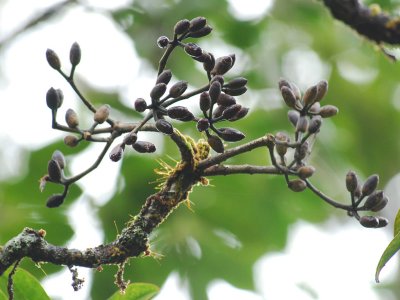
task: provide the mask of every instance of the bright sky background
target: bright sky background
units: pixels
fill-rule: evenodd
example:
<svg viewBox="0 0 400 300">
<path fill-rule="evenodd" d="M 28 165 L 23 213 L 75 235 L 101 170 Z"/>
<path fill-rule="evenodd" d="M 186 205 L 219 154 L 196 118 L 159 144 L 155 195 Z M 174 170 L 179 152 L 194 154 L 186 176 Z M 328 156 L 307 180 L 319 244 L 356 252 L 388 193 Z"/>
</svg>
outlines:
<svg viewBox="0 0 400 300">
<path fill-rule="evenodd" d="M 64 61 L 68 62 L 69 46 L 76 41 L 81 45 L 84 56 L 77 72 L 97 88 L 117 90 L 128 101 L 149 90 L 153 81 L 152 77 L 143 76 L 143 65 L 135 54 L 134 45 L 109 18 L 78 8 L 68 10 L 56 20 L 42 25 L 22 35 L 0 52 L 2 79 L 0 83 L 0 98 L 3 103 L 3 112 L 0 121 L 0 143 L 9 145 L 1 155 L 0 162 L 5 167 L 0 172 L 0 178 L 16 174 L 15 163 L 23 148 L 36 148 L 63 136 L 50 128 L 50 113 L 44 103 L 45 94 L 50 85 L 63 88 L 68 107 L 76 107 L 75 96 L 58 75 L 47 66 L 44 53 L 47 48 L 53 48 Z M 333 219 L 324 224 L 316 226 L 300 222 L 291 227 L 287 245 L 283 252 L 266 254 L 254 266 L 254 274 L 257 293 L 240 290 L 221 280 L 213 281 L 208 288 L 209 299 L 279 300 L 284 299 L 309 300 L 364 299 L 373 300 L 378 299 L 373 283 L 375 267 L 380 255 L 390 240 L 390 232 L 386 230 L 366 230 L 353 221 L 338 224 L 338 220 Z M 71 206 L 70 221 L 77 233 L 69 243 L 71 247 L 84 248 L 101 243 L 103 237 L 95 217 L 83 199 Z M 31 0 L 12 0 L 0 2 L 0 39 L 17 28 L 39 10 L 57 1 Z M 85 188 L 87 195 L 93 197 L 98 205 L 107 202 L 114 189 L 113 181 L 119 166 L 106 160 L 96 172 L 96 184 L 95 189 L 90 176 L 81 181 Z M 324 77 L 329 71 L 318 58 L 317 54 L 308 49 L 295 49 L 286 55 L 287 65 L 295 66 L 290 72 L 298 72 L 298 78 Z M 53 299 L 89 299 L 88 284 L 76 294 L 67 283 L 70 277 L 70 271 L 66 270 L 45 280 L 45 289 Z M 273 5 L 273 1 L 245 0 L 231 0 L 230 11 L 239 19 L 253 20 L 263 16 Z M 185 289 L 186 283 L 173 272 L 156 300 L 186 300 L 190 297 Z M 110 1 L 93 0 L 87 2 L 97 7 L 109 7 L 123 6 L 128 0 Z M 382 281 L 391 282 L 398 260 L 394 260 L 382 271 Z M 87 160 L 95 145 L 74 160 L 72 168 Z M 15 122 L 15 116 L 35 128 L 34 135 Z M 391 199 L 397 197 L 397 181 L 393 181 L 389 189 Z M 79 273 L 90 283 L 92 271 L 80 268 Z M 307 61 L 313 68 L 295 65 L 297 61 Z M 299 73 L 312 69 L 312 74 Z M 101 178 L 108 184 L 99 184 Z M 388 294 L 386 300 L 395 299 Z M 77 220 L 78 215 L 88 216 Z"/>
</svg>

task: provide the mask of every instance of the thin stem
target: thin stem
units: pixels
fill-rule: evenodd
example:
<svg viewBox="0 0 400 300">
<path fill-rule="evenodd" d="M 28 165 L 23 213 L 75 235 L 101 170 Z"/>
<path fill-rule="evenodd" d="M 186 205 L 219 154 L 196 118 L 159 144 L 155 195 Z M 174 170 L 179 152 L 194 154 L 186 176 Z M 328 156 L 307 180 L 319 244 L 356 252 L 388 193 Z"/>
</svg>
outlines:
<svg viewBox="0 0 400 300">
<path fill-rule="evenodd" d="M 160 101 L 159 105 L 160 104 L 162 104 L 162 107 L 167 107 L 179 101 L 190 98 L 196 95 L 208 90 L 209 88 L 209 84 L 206 85 L 191 92 L 184 94 L 179 97 L 172 99 L 171 99 L 168 101 Z"/>
<path fill-rule="evenodd" d="M 175 39 L 171 44 L 169 44 L 166 50 L 161 58 L 159 62 L 158 73 L 159 76 L 163 71 L 165 68 L 167 62 L 169 58 L 169 57 L 175 48 L 178 45 Z"/>
<path fill-rule="evenodd" d="M 270 174 L 281 175 L 282 173 L 276 167 L 270 166 L 261 166 L 245 164 L 243 165 L 214 165 L 204 170 L 202 174 L 205 176 L 231 175 L 234 174 Z"/>
</svg>

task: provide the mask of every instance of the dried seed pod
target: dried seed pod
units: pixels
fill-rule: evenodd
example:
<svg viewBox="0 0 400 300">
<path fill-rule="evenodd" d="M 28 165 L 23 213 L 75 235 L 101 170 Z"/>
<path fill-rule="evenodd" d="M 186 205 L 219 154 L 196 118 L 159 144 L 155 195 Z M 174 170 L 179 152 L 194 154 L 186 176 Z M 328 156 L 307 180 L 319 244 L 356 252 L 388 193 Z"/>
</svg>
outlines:
<svg viewBox="0 0 400 300">
<path fill-rule="evenodd" d="M 379 224 L 379 221 L 377 217 L 371 216 L 362 216 L 359 221 L 361 225 L 367 228 L 377 228 Z"/>
<path fill-rule="evenodd" d="M 173 85 L 169 90 L 169 94 L 172 98 L 176 98 L 182 95 L 186 90 L 188 86 L 188 82 L 186 81 L 179 81 Z"/>
<path fill-rule="evenodd" d="M 214 68 L 211 70 L 211 74 L 214 75 L 223 75 L 229 71 L 233 66 L 234 64 L 234 60 L 232 56 L 224 56 L 222 57 L 221 57 L 216 60 Z"/>
<path fill-rule="evenodd" d="M 224 146 L 222 140 L 218 137 L 214 135 L 208 135 L 208 137 L 207 141 L 210 146 L 215 152 L 219 153 L 223 153 L 224 151 Z"/>
<path fill-rule="evenodd" d="M 132 145 L 133 149 L 138 152 L 141 153 L 152 153 L 156 151 L 156 148 L 154 144 L 150 142 L 144 141 L 138 141 Z"/>
<path fill-rule="evenodd" d="M 203 50 L 197 44 L 193 43 L 187 43 L 184 48 L 185 52 L 189 55 L 193 57 L 199 57 L 203 54 Z"/>
<path fill-rule="evenodd" d="M 321 80 L 317 85 L 317 93 L 315 98 L 315 102 L 319 102 L 323 99 L 327 92 L 328 88 L 328 82 L 324 80 Z"/>
<path fill-rule="evenodd" d="M 347 190 L 351 193 L 354 193 L 359 185 L 358 180 L 358 178 L 355 172 L 353 171 L 349 171 L 346 175 L 346 186 Z"/>
<path fill-rule="evenodd" d="M 238 104 L 235 104 L 228 107 L 223 111 L 222 115 L 225 119 L 229 119 L 236 115 L 240 110 L 242 107 L 242 106 Z"/>
<path fill-rule="evenodd" d="M 229 118 L 228 117 L 228 121 L 232 121 L 230 122 L 236 121 L 243 118 L 248 114 L 249 108 L 245 107 L 241 107 L 241 108 L 233 117 Z"/>
<path fill-rule="evenodd" d="M 232 96 L 224 93 L 220 93 L 219 97 L 218 95 L 217 104 L 219 105 L 227 107 L 232 105 L 236 104 L 236 99 Z"/>
<path fill-rule="evenodd" d="M 110 159 L 114 162 L 115 162 L 119 161 L 122 157 L 124 149 L 124 148 L 123 144 L 118 144 L 112 149 L 109 155 Z"/>
<path fill-rule="evenodd" d="M 289 136 L 286 133 L 282 132 L 277 132 L 275 136 L 275 140 L 281 142 L 290 142 Z M 288 148 L 287 145 L 278 143 L 276 143 L 275 148 L 277 152 L 280 156 L 284 156 L 286 153 Z"/>
<path fill-rule="evenodd" d="M 371 211 L 376 212 L 381 210 L 385 207 L 388 202 L 388 198 L 386 197 L 385 196 L 382 190 L 377 190 L 379 191 L 374 191 L 371 195 L 370 194 L 365 202 L 364 207 L 364 208 Z"/>
<path fill-rule="evenodd" d="M 303 166 L 298 169 L 298 174 L 301 179 L 305 179 L 311 177 L 314 173 L 315 172 L 315 168 L 311 166 Z"/>
<path fill-rule="evenodd" d="M 302 145 L 296 148 L 294 155 L 294 159 L 298 162 L 302 161 L 307 155 L 308 153 L 309 148 L 309 144 L 308 141 L 305 141 Z"/>
<path fill-rule="evenodd" d="M 52 155 L 52 160 L 56 161 L 61 169 L 64 169 L 66 164 L 65 159 L 65 158 L 62 152 L 58 150 L 55 150 Z"/>
<path fill-rule="evenodd" d="M 296 132 L 306 132 L 308 128 L 308 120 L 306 116 L 300 116 L 296 125 Z"/>
<path fill-rule="evenodd" d="M 226 94 L 228 94 L 232 96 L 238 96 L 244 94 L 247 90 L 247 88 L 248 87 L 244 86 L 243 87 L 235 89 L 225 88 L 223 89 Z"/>
<path fill-rule="evenodd" d="M 243 87 L 247 84 L 248 80 L 246 78 L 242 77 L 238 77 L 228 82 L 224 87 L 231 89 L 237 89 Z"/>
<path fill-rule="evenodd" d="M 208 54 L 204 55 L 204 51 L 203 51 L 204 58 L 203 67 L 206 72 L 211 72 L 215 66 L 215 60 L 214 56 L 210 53 L 206 53 Z"/>
<path fill-rule="evenodd" d="M 76 147 L 79 143 L 79 139 L 75 136 L 71 135 L 67 135 L 66 137 L 65 135 L 64 142 L 65 144 L 70 147 Z"/>
<path fill-rule="evenodd" d="M 377 187 L 379 180 L 379 176 L 375 174 L 367 178 L 362 187 L 361 191 L 363 196 L 367 196 L 371 194 Z"/>
<path fill-rule="evenodd" d="M 64 202 L 65 196 L 64 194 L 54 194 L 48 198 L 46 204 L 47 207 L 49 208 L 53 208 L 58 207 Z"/>
<path fill-rule="evenodd" d="M 48 63 L 52 68 L 56 70 L 60 70 L 61 66 L 61 63 L 59 58 L 57 54 L 51 49 L 47 49 L 46 52 L 46 58 Z"/>
<path fill-rule="evenodd" d="M 215 81 L 211 83 L 209 90 L 209 95 L 211 99 L 212 103 L 216 103 L 218 98 L 221 93 L 221 85 L 219 81 Z"/>
<path fill-rule="evenodd" d="M 206 18 L 199 16 L 200 17 L 193 18 L 190 22 L 190 24 L 189 31 L 194 32 L 195 32 L 201 29 L 205 26 L 207 22 Z"/>
<path fill-rule="evenodd" d="M 158 119 L 155 124 L 156 127 L 158 131 L 165 134 L 170 135 L 173 133 L 173 127 L 169 122 L 164 119 Z"/>
<path fill-rule="evenodd" d="M 172 72 L 170 71 L 172 70 L 166 69 L 158 75 L 157 79 L 156 84 L 163 83 L 167 85 L 170 81 L 172 77 Z"/>
<path fill-rule="evenodd" d="M 74 128 L 78 127 L 79 123 L 78 116 L 76 112 L 72 109 L 68 109 L 66 112 L 65 116 L 65 120 L 69 128 Z"/>
<path fill-rule="evenodd" d="M 211 100 L 210 96 L 208 92 L 202 92 L 200 95 L 200 102 L 199 100 L 200 105 L 200 109 L 204 112 L 208 111 L 210 109 L 211 105 Z"/>
<path fill-rule="evenodd" d="M 169 41 L 168 37 L 164 36 L 160 36 L 157 40 L 157 44 L 159 48 L 163 48 L 167 47 L 170 41 Z"/>
<path fill-rule="evenodd" d="M 312 134 L 319 132 L 320 128 L 322 124 L 322 120 L 321 116 L 317 115 L 312 118 L 309 123 L 308 130 L 309 133 Z"/>
<path fill-rule="evenodd" d="M 137 140 L 137 134 L 135 132 L 131 132 L 127 134 L 126 134 L 123 140 L 123 143 L 127 145 L 131 145 L 135 143 Z"/>
<path fill-rule="evenodd" d="M 295 127 L 296 127 L 298 121 L 300 116 L 300 113 L 298 111 L 294 110 L 289 110 L 287 114 L 288 116 L 288 118 L 291 124 Z"/>
<path fill-rule="evenodd" d="M 339 110 L 336 106 L 330 105 L 325 105 L 320 108 L 319 115 L 323 118 L 328 118 L 336 115 L 339 111 Z"/>
<path fill-rule="evenodd" d="M 289 189 L 290 189 L 295 192 L 301 192 L 305 190 L 307 186 L 305 181 L 304 181 L 300 179 L 289 180 L 288 185 Z"/>
<path fill-rule="evenodd" d="M 164 94 L 166 92 L 167 86 L 165 83 L 157 83 L 152 89 L 150 93 L 150 97 L 153 99 L 160 99 Z"/>
<path fill-rule="evenodd" d="M 174 33 L 178 35 L 182 34 L 189 30 L 190 25 L 191 25 L 189 20 L 185 19 L 184 19 L 177 22 L 174 27 Z"/>
<path fill-rule="evenodd" d="M 53 110 L 55 110 L 62 106 L 63 99 L 61 90 L 57 90 L 52 87 L 47 91 L 46 96 L 46 103 L 49 108 Z"/>
<path fill-rule="evenodd" d="M 204 27 L 194 32 L 190 32 L 188 36 L 194 38 L 200 38 L 206 36 L 212 32 L 213 28 L 210 26 L 209 25 L 205 25 Z"/>
<path fill-rule="evenodd" d="M 304 106 L 310 106 L 315 102 L 317 94 L 317 91 L 318 89 L 316 85 L 309 87 L 305 92 L 303 96 L 303 102 Z"/>
<path fill-rule="evenodd" d="M 225 128 L 226 127 L 222 128 L 219 128 L 217 134 L 224 140 L 230 142 L 234 142 L 239 141 L 245 138 L 245 135 L 240 131 L 236 129 L 227 127 Z"/>
<path fill-rule="evenodd" d="M 48 174 L 51 181 L 56 183 L 60 183 L 61 181 L 62 176 L 62 172 L 61 168 L 56 160 L 52 159 L 48 161 Z"/>
<path fill-rule="evenodd" d="M 70 50 L 70 59 L 71 65 L 75 67 L 76 66 L 80 63 L 81 57 L 81 49 L 78 43 L 76 42 L 74 42 L 71 47 Z"/>
<path fill-rule="evenodd" d="M 194 118 L 194 116 L 186 107 L 182 106 L 173 106 L 175 107 L 170 107 L 168 110 L 168 116 L 173 119 L 184 120 L 193 120 Z"/>
<path fill-rule="evenodd" d="M 378 221 L 378 225 L 377 228 L 381 228 L 387 226 L 389 222 L 388 219 L 387 219 L 383 217 L 377 217 Z"/>
<path fill-rule="evenodd" d="M 287 106 L 291 108 L 295 108 L 296 106 L 296 101 L 297 101 L 295 96 L 292 90 L 289 88 L 285 86 L 284 85 L 281 89 L 281 93 L 284 100 Z"/>
<path fill-rule="evenodd" d="M 100 124 L 104 123 L 108 118 L 110 113 L 110 106 L 107 104 L 100 106 L 98 110 L 97 108 L 95 115 L 94 113 L 94 121 Z"/>
<path fill-rule="evenodd" d="M 146 101 L 142 98 L 137 98 L 134 103 L 134 107 L 137 112 L 143 112 L 147 109 L 147 105 Z"/>
<path fill-rule="evenodd" d="M 208 129 L 210 125 L 209 120 L 206 118 L 202 118 L 197 121 L 197 125 L 196 126 L 199 132 L 200 132 L 204 131 Z"/>
</svg>

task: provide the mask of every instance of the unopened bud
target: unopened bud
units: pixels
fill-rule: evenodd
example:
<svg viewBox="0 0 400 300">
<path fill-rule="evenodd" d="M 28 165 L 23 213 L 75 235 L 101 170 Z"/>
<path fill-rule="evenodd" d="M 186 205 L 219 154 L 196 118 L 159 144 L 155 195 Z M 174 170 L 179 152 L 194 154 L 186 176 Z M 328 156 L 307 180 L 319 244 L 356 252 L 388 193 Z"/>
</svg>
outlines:
<svg viewBox="0 0 400 300">
<path fill-rule="evenodd" d="M 193 43 L 187 43 L 184 48 L 185 52 L 189 55 L 193 57 L 200 57 L 202 55 L 203 51 L 197 44 Z"/>
<path fill-rule="evenodd" d="M 213 69 L 215 65 L 215 60 L 214 56 L 210 53 L 207 53 L 206 56 L 203 50 L 204 59 L 203 66 L 203 67 L 206 72 L 211 72 Z"/>
<path fill-rule="evenodd" d="M 232 105 L 236 104 L 236 99 L 232 96 L 225 93 L 220 93 L 219 97 L 218 95 L 217 104 L 219 105 L 227 107 Z"/>
<path fill-rule="evenodd" d="M 66 112 L 65 117 L 66 122 L 68 126 L 68 127 L 72 128 L 76 128 L 79 124 L 78 116 L 76 112 L 72 109 L 68 109 Z"/>
<path fill-rule="evenodd" d="M 308 128 L 308 120 L 306 116 L 300 116 L 298 121 L 296 125 L 296 131 L 299 132 L 306 132 Z"/>
<path fill-rule="evenodd" d="M 133 149 L 138 152 L 141 153 L 152 153 L 156 151 L 156 149 L 155 145 L 150 142 L 144 141 L 138 141 L 132 145 Z"/>
<path fill-rule="evenodd" d="M 200 16 L 195 18 L 194 18 L 190 21 L 190 25 L 189 29 L 191 32 L 195 32 L 201 29 L 205 26 L 207 22 L 206 18 Z"/>
<path fill-rule="evenodd" d="M 66 164 L 65 159 L 65 158 L 62 152 L 58 150 L 55 150 L 52 155 L 52 160 L 56 161 L 61 169 L 64 169 Z"/>
<path fill-rule="evenodd" d="M 225 56 L 218 58 L 215 63 L 215 65 L 212 71 L 211 72 L 212 75 L 223 75 L 227 72 L 233 67 L 234 61 L 232 56 Z"/>
<path fill-rule="evenodd" d="M 79 139 L 75 136 L 71 135 L 67 135 L 66 137 L 65 135 L 64 142 L 65 144 L 70 147 L 76 147 L 79 143 Z"/>
<path fill-rule="evenodd" d="M 125 136 L 123 142 L 123 143 L 127 145 L 131 145 L 135 143 L 137 140 L 137 134 L 135 132 L 131 132 L 126 135 Z"/>
<path fill-rule="evenodd" d="M 158 47 L 163 48 L 167 47 L 169 43 L 169 41 L 168 37 L 164 36 L 160 36 L 157 40 L 157 43 Z"/>
<path fill-rule="evenodd" d="M 353 171 L 349 171 L 346 175 L 346 186 L 347 190 L 351 193 L 354 193 L 356 190 L 358 186 L 358 179 L 356 173 Z"/>
<path fill-rule="evenodd" d="M 169 83 L 172 77 L 172 73 L 168 68 L 159 74 L 157 78 L 156 84 L 162 83 L 167 84 Z"/>
<path fill-rule="evenodd" d="M 237 89 L 243 87 L 247 84 L 248 80 L 246 78 L 242 77 L 238 77 L 228 82 L 225 86 L 227 88 L 233 89 Z"/>
<path fill-rule="evenodd" d="M 153 99 L 159 99 L 163 96 L 166 91 L 166 90 L 167 87 L 165 83 L 157 83 L 152 89 L 150 93 L 150 97 Z"/>
<path fill-rule="evenodd" d="M 164 119 L 160 119 L 156 121 L 155 125 L 158 131 L 165 134 L 170 135 L 173 133 L 173 127 L 169 122 Z"/>
<path fill-rule="evenodd" d="M 378 190 L 380 191 L 375 191 L 369 196 L 368 197 L 364 205 L 365 209 L 375 212 L 382 210 L 387 204 L 388 203 L 388 199 L 384 194 L 382 190 Z"/>
<path fill-rule="evenodd" d="M 174 27 L 174 33 L 178 35 L 185 33 L 189 28 L 190 26 L 191 25 L 189 20 L 185 19 L 184 19 L 177 22 Z"/>
<path fill-rule="evenodd" d="M 104 123 L 108 118 L 110 113 L 110 106 L 107 104 L 101 106 L 100 107 L 96 112 L 94 115 L 94 121 L 100 124 Z"/>
<path fill-rule="evenodd" d="M 295 192 L 300 192 L 305 190 L 307 186 L 305 181 L 304 181 L 300 179 L 289 180 L 288 185 L 289 189 L 290 189 Z"/>
<path fill-rule="evenodd" d="M 284 85 L 281 89 L 281 93 L 284 100 L 287 106 L 291 108 L 295 108 L 296 104 L 296 98 L 292 90 L 289 88 L 285 86 Z"/>
<path fill-rule="evenodd" d="M 115 162 L 119 161 L 122 157 L 122 156 L 124 149 L 123 145 L 122 144 L 118 144 L 112 149 L 109 155 L 110 159 Z"/>
<path fill-rule="evenodd" d="M 188 36 L 194 38 L 200 38 L 206 36 L 212 32 L 213 28 L 210 26 L 209 25 L 205 25 L 204 27 L 194 32 L 190 32 Z"/>
<path fill-rule="evenodd" d="M 137 98 L 134 103 L 134 107 L 137 112 L 143 112 L 147 109 L 147 105 L 146 101 L 142 98 Z"/>
<path fill-rule="evenodd" d="M 211 106 L 211 100 L 210 96 L 208 92 L 202 92 L 200 95 L 200 102 L 199 100 L 200 105 L 200 109 L 204 112 L 209 110 Z"/>
<path fill-rule="evenodd" d="M 361 225 L 367 228 L 377 228 L 379 224 L 379 221 L 377 217 L 371 216 L 362 216 L 359 221 Z"/>
<path fill-rule="evenodd" d="M 60 60 L 57 54 L 51 49 L 47 49 L 46 54 L 46 58 L 48 63 L 52 68 L 56 70 L 60 70 L 61 66 Z"/>
<path fill-rule="evenodd" d="M 194 118 L 194 116 L 186 107 L 182 106 L 176 106 L 174 107 L 170 107 L 168 110 L 168 116 L 173 119 L 184 120 L 184 121 L 188 120 L 193 120 Z"/>
<path fill-rule="evenodd" d="M 228 107 L 223 111 L 222 115 L 225 119 L 229 119 L 236 115 L 240 110 L 242 107 L 242 106 L 238 104 L 235 104 Z"/>
<path fill-rule="evenodd" d="M 328 118 L 336 115 L 339 111 L 339 110 L 336 106 L 330 105 L 326 105 L 321 107 L 319 113 L 322 118 Z"/>
<path fill-rule="evenodd" d="M 244 86 L 236 89 L 224 88 L 224 92 L 227 94 L 228 94 L 232 96 L 238 96 L 244 94 L 247 90 L 247 88 L 248 87 Z"/>
<path fill-rule="evenodd" d="M 278 142 L 288 143 L 290 141 L 289 137 L 286 133 L 282 132 L 277 132 L 275 136 L 276 143 L 275 148 L 277 152 L 280 156 L 284 156 L 286 153 L 288 148 L 286 144 L 282 144 Z"/>
<path fill-rule="evenodd" d="M 328 88 L 328 82 L 324 80 L 321 80 L 317 85 L 317 94 L 315 98 L 315 102 L 319 102 L 323 99 L 327 92 Z"/>
<path fill-rule="evenodd" d="M 227 120 L 230 121 L 235 121 L 243 118 L 248 114 L 249 108 L 245 107 L 241 107 L 241 109 L 232 117 Z"/>
<path fill-rule="evenodd" d="M 208 119 L 206 118 L 202 118 L 198 120 L 197 123 L 196 128 L 197 126 L 198 131 L 202 132 L 203 131 L 207 130 L 209 128 L 210 124 Z"/>
<path fill-rule="evenodd" d="M 308 130 L 309 133 L 312 134 L 319 132 L 320 128 L 322 124 L 322 120 L 321 116 L 317 115 L 318 116 L 313 116 L 309 123 Z"/>
<path fill-rule="evenodd" d="M 186 81 L 179 81 L 172 86 L 169 91 L 169 95 L 173 98 L 176 98 L 182 95 L 186 90 L 188 86 L 188 82 Z"/>
<path fill-rule="evenodd" d="M 226 127 L 228 128 L 219 128 L 217 134 L 224 140 L 230 142 L 234 142 L 239 141 L 245 138 L 245 135 L 240 131 L 236 129 Z"/>
<path fill-rule="evenodd" d="M 65 196 L 66 195 L 60 194 L 55 194 L 51 196 L 47 199 L 46 207 L 53 208 L 58 207 L 64 202 Z"/>
<path fill-rule="evenodd" d="M 371 194 L 377 187 L 379 180 L 379 176 L 375 174 L 367 178 L 362 187 L 361 191 L 363 196 L 367 196 Z"/>
<path fill-rule="evenodd" d="M 222 140 L 218 137 L 214 135 L 209 135 L 207 141 L 210 146 L 215 152 L 219 153 L 223 153 L 224 151 L 224 146 Z"/>
<path fill-rule="evenodd" d="M 221 93 L 221 86 L 220 82 L 216 81 L 215 81 L 211 83 L 209 90 L 209 95 L 211 99 L 212 103 L 216 103 L 218 98 Z"/>
<path fill-rule="evenodd" d="M 56 183 L 60 183 L 62 175 L 60 166 L 59 165 L 57 161 L 53 159 L 51 159 L 48 163 L 48 174 L 51 181 Z"/>
<path fill-rule="evenodd" d="M 308 141 L 305 141 L 302 145 L 296 148 L 294 155 L 295 160 L 298 162 L 299 162 L 305 158 L 307 156 L 309 148 L 309 145 Z"/>
<path fill-rule="evenodd" d="M 305 179 L 311 177 L 314 173 L 315 172 L 315 168 L 311 166 L 303 166 L 298 169 L 298 174 L 301 179 Z"/>
<path fill-rule="evenodd" d="M 304 106 L 310 106 L 315 102 L 318 88 L 317 87 L 316 85 L 309 87 L 305 92 L 303 96 L 303 102 Z"/>
<path fill-rule="evenodd" d="M 47 91 L 46 96 L 46 103 L 49 108 L 53 110 L 55 110 L 61 107 L 63 100 L 63 96 L 61 90 L 57 90 L 52 87 Z"/>
<path fill-rule="evenodd" d="M 377 228 L 381 228 L 387 226 L 389 222 L 388 219 L 387 219 L 383 217 L 377 217 L 378 221 L 378 225 Z"/>
<path fill-rule="evenodd" d="M 296 127 L 298 121 L 300 116 L 300 113 L 298 111 L 294 110 L 289 110 L 287 114 L 288 116 L 288 118 L 291 124 L 295 127 Z"/>
<path fill-rule="evenodd" d="M 71 47 L 70 50 L 70 61 L 72 66 L 76 66 L 80 63 L 81 57 L 81 50 L 79 44 L 76 42 L 74 42 Z"/>
</svg>

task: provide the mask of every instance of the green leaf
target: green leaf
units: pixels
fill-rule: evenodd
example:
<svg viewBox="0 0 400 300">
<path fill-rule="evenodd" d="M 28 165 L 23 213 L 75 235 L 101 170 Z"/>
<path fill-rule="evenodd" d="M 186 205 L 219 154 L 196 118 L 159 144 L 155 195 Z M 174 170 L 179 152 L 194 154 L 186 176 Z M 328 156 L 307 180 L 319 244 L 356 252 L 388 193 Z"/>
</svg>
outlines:
<svg viewBox="0 0 400 300">
<path fill-rule="evenodd" d="M 395 236 L 399 233 L 400 229 L 400 210 L 398 210 L 395 220 L 394 227 L 394 236 Z"/>
<path fill-rule="evenodd" d="M 0 300 L 8 300 L 8 296 L 7 298 L 6 294 L 3 293 L 1 289 L 0 291 Z"/>
<path fill-rule="evenodd" d="M 375 280 L 378 284 L 379 282 L 379 276 L 380 272 L 382 269 L 391 258 L 400 248 L 400 234 L 398 233 L 389 244 L 383 253 L 378 263 L 376 270 L 375 276 Z"/>
<path fill-rule="evenodd" d="M 24 269 L 18 268 L 14 276 L 13 275 L 14 283 L 14 299 L 23 300 L 43 300 L 50 299 L 38 280 L 31 274 Z M 3 299 L 1 294 L 7 294 L 8 275 L 11 269 L 4 274 L 4 275 L 0 277 L 0 299 Z M 8 300 L 8 297 L 4 298 Z"/>
<path fill-rule="evenodd" d="M 155 285 L 146 283 L 133 283 L 128 286 L 125 292 L 125 294 L 122 294 L 118 291 L 112 295 L 109 299 L 110 300 L 118 300 L 122 299 L 129 300 L 146 300 L 151 299 L 158 293 L 159 289 L 160 288 Z"/>
</svg>

